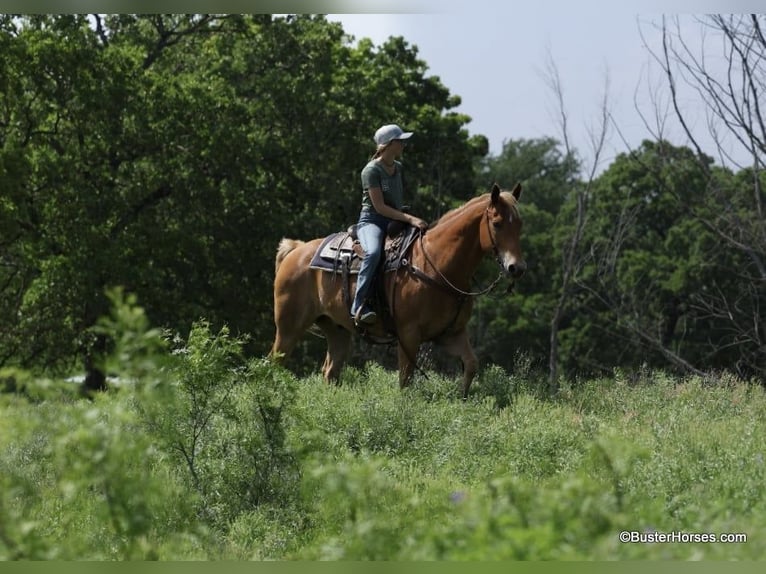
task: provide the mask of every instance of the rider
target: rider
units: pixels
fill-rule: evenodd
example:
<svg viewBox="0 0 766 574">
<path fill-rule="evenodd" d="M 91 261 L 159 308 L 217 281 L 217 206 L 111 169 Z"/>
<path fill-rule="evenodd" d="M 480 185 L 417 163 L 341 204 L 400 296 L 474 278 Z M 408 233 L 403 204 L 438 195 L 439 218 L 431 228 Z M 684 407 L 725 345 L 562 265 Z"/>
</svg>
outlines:
<svg viewBox="0 0 766 574">
<path fill-rule="evenodd" d="M 374 136 L 374 140 L 377 146 L 375 153 L 362 171 L 361 176 L 363 190 L 362 207 L 358 222 L 357 235 L 365 253 L 358 276 L 356 292 L 351 308 L 351 315 L 357 323 L 372 323 L 377 319 L 377 315 L 365 302 L 374 275 L 381 257 L 387 226 L 391 220 L 398 220 L 425 230 L 429 224 L 421 219 L 401 211 L 403 198 L 402 165 L 396 158 L 400 156 L 413 132 L 404 132 L 398 125 L 390 124 L 379 127 Z"/>
</svg>

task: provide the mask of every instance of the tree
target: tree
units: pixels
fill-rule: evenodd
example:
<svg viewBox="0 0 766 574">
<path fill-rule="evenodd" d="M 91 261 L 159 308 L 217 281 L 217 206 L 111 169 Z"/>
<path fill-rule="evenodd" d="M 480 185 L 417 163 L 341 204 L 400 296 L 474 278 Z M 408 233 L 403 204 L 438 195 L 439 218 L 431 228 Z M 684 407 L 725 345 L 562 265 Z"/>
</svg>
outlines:
<svg viewBox="0 0 766 574">
<path fill-rule="evenodd" d="M 600 163 L 607 135 L 609 122 L 608 89 L 609 82 L 607 75 L 603 99 L 600 106 L 598 127 L 595 131 L 589 130 L 591 147 L 593 158 L 585 178 L 578 178 L 558 219 L 556 245 L 561 245 L 560 270 L 556 302 L 551 315 L 549 337 L 548 371 L 549 391 L 554 394 L 558 391 L 560 358 L 560 330 L 567 314 L 573 312 L 574 284 L 587 256 L 583 252 L 581 246 L 588 213 L 588 200 L 591 194 L 595 176 Z M 565 104 L 564 91 L 556 65 L 550 56 L 548 68 L 548 83 L 556 98 L 558 108 L 559 124 L 567 157 L 575 158 L 577 152 L 570 147 L 570 138 L 568 130 L 569 120 Z M 578 164 L 584 165 L 581 159 Z"/>
<path fill-rule="evenodd" d="M 766 297 L 766 219 L 764 215 L 763 165 L 766 154 L 766 125 L 763 106 L 766 46 L 763 30 L 765 19 L 763 15 L 710 15 L 689 21 L 680 17 L 669 19 L 663 18 L 659 28 L 662 40 L 661 49 L 651 52 L 664 75 L 674 116 L 694 150 L 698 167 L 705 175 L 704 190 L 716 207 L 693 212 L 699 222 L 726 247 L 720 251 L 734 255 L 739 263 L 729 271 L 737 277 L 736 283 L 724 285 L 714 283 L 691 303 L 699 313 L 715 317 L 718 324 L 726 324 L 727 335 L 719 343 L 730 353 L 736 347 L 737 358 L 733 357 L 731 366 L 743 375 L 766 372 L 766 328 L 762 311 Z M 733 180 L 728 172 L 715 169 L 702 149 L 704 135 L 714 142 L 714 152 L 723 166 L 729 165 L 741 169 Z M 706 111 L 706 122 L 699 128 L 684 103 L 690 99 L 703 106 Z M 688 39 L 691 26 L 701 31 L 701 42 L 696 46 Z M 744 154 L 733 152 L 738 147 Z"/>
<path fill-rule="evenodd" d="M 99 361 L 109 342 L 91 328 L 107 309 L 106 288 L 117 285 L 137 294 L 153 323 L 184 334 L 202 316 L 216 326 L 227 323 L 233 332 L 251 334 L 250 352 L 266 351 L 272 335 L 271 293 L 274 252 L 282 235 L 308 239 L 344 228 L 357 217 L 361 192 L 358 173 L 372 150 L 371 134 L 379 124 L 394 121 L 417 130 L 419 139 L 408 158 L 408 184 L 421 205 L 433 205 L 435 145 L 445 149 L 444 202 L 472 175 L 472 162 L 478 150 L 462 128 L 469 118 L 449 112 L 459 101 L 435 78 L 429 78 L 415 48 L 394 37 L 377 50 L 365 39 L 353 47 L 341 27 L 319 16 L 223 15 L 46 15 L 1 19 L 2 70 L 0 78 L 0 166 L 6 192 L 0 202 L 0 311 L 5 328 L 0 335 L 0 361 L 71 370 L 76 358 L 84 362 L 89 387 L 103 387 L 104 374 Z"/>
<path fill-rule="evenodd" d="M 734 368 L 736 364 L 726 340 L 726 325 L 697 304 L 707 298 L 708 290 L 731 292 L 737 280 L 731 272 L 743 264 L 741 254 L 722 248 L 714 233 L 703 224 L 701 215 L 708 212 L 708 219 L 719 209 L 712 195 L 705 192 L 706 176 L 692 150 L 662 142 L 645 141 L 640 149 L 630 154 L 622 154 L 596 181 L 583 240 L 591 257 L 578 276 L 580 313 L 565 328 L 568 368 L 581 372 L 609 371 L 614 365 L 662 367 L 669 365 L 681 371 L 701 372 L 710 369 Z M 719 168 L 714 171 L 721 180 L 730 178 L 730 173 Z"/>
<path fill-rule="evenodd" d="M 571 192 L 579 166 L 573 155 L 562 152 L 558 141 L 551 137 L 532 140 L 510 140 L 505 142 L 499 155 L 489 157 L 481 161 L 477 173 L 477 186 L 480 190 L 486 183 L 496 181 L 508 188 L 518 181 L 523 183 L 524 193 L 521 210 L 524 221 L 522 244 L 524 255 L 529 265 L 528 271 L 515 287 L 517 296 L 506 296 L 501 289 L 489 296 L 477 299 L 471 328 L 479 358 L 511 369 L 519 352 L 536 359 L 548 356 L 548 332 L 560 278 L 559 271 L 560 251 L 555 241 L 559 215 Z M 497 272 L 496 264 L 488 261 L 477 276 L 478 284 L 489 284 Z"/>
</svg>

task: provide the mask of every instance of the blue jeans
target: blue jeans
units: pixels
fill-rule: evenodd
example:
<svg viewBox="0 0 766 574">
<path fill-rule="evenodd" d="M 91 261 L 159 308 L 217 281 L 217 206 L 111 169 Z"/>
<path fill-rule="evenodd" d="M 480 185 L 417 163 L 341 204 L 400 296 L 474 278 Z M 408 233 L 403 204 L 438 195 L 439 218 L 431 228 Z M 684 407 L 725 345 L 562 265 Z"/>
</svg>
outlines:
<svg viewBox="0 0 766 574">
<path fill-rule="evenodd" d="M 371 213 L 362 211 L 357 229 L 357 235 L 361 245 L 365 252 L 358 276 L 356 290 L 350 313 L 354 316 L 361 306 L 362 307 L 370 289 L 376 270 L 381 259 L 387 226 L 389 220 L 376 213 Z"/>
</svg>

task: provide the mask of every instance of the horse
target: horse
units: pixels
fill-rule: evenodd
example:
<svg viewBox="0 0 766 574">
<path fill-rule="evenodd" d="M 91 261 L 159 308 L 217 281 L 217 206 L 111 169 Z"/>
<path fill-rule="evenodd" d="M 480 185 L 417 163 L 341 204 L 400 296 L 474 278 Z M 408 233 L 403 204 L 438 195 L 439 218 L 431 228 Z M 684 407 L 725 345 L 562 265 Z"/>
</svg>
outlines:
<svg viewBox="0 0 766 574">
<path fill-rule="evenodd" d="M 501 271 L 500 276 L 514 282 L 524 274 L 526 267 L 520 244 L 522 222 L 517 205 L 522 191 L 518 182 L 512 191 L 503 191 L 495 182 L 490 192 L 471 199 L 461 206 L 446 213 L 413 242 L 408 255 L 397 269 L 386 273 L 383 280 L 385 298 L 398 347 L 399 384 L 402 389 L 409 385 L 416 367 L 415 358 L 423 342 L 434 341 L 463 361 L 462 394 L 467 398 L 471 383 L 478 369 L 478 359 L 472 348 L 466 329 L 475 297 L 483 293 L 469 291 L 471 279 L 485 255 L 493 253 Z M 322 370 L 325 381 L 338 383 L 340 372 L 347 358 L 353 334 L 357 331 L 338 275 L 310 268 L 309 263 L 322 242 L 322 238 L 306 241 L 283 238 L 278 245 L 275 263 L 274 298 L 274 317 L 276 332 L 270 356 L 278 361 L 284 360 L 311 326 L 317 325 L 327 340 L 327 351 Z M 373 334 L 383 335 L 380 322 L 371 328 Z M 355 288 L 355 277 L 350 277 L 350 289 Z"/>
</svg>

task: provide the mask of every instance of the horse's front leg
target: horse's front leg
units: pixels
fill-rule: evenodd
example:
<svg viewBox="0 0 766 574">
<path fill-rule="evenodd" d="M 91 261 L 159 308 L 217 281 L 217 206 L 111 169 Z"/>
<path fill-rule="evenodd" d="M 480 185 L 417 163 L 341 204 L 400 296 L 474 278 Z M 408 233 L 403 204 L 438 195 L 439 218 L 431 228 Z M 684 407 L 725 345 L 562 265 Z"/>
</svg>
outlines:
<svg viewBox="0 0 766 574">
<path fill-rule="evenodd" d="M 478 371 L 478 359 L 470 343 L 467 332 L 464 330 L 451 336 L 444 340 L 446 351 L 452 355 L 460 357 L 463 365 L 463 398 L 466 399 L 473 379 Z"/>
<path fill-rule="evenodd" d="M 416 359 L 420 344 L 419 342 L 403 340 L 400 338 L 398 346 L 398 360 L 400 388 L 404 388 L 410 385 L 412 381 L 412 376 L 416 367 Z"/>
</svg>

